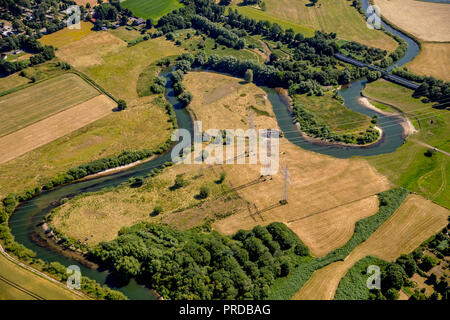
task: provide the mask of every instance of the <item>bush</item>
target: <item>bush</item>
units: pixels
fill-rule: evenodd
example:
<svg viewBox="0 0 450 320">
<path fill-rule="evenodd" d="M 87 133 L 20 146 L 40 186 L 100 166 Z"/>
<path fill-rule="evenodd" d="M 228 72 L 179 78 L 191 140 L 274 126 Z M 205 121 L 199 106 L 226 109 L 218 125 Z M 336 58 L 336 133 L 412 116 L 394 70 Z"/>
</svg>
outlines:
<svg viewBox="0 0 450 320">
<path fill-rule="evenodd" d="M 127 107 L 127 105 L 125 101 L 121 99 L 121 100 L 118 101 L 118 107 L 117 107 L 119 111 L 125 110 Z"/>
<path fill-rule="evenodd" d="M 186 181 L 185 181 L 183 176 L 182 174 L 178 174 L 175 179 L 174 184 L 172 188 L 174 189 L 178 189 L 183 187 L 187 185 Z"/>
<path fill-rule="evenodd" d="M 162 213 L 163 209 L 162 206 L 158 206 L 154 207 L 152 214 L 152 216 L 156 216 Z"/>
<path fill-rule="evenodd" d="M 426 272 L 433 268 L 436 264 L 436 260 L 432 257 L 428 255 L 425 255 L 422 259 L 420 266 L 421 269 Z"/>
<path fill-rule="evenodd" d="M 295 254 L 299 256 L 308 256 L 309 254 L 309 248 L 305 245 L 302 243 L 297 243 L 294 250 Z"/>
<path fill-rule="evenodd" d="M 199 196 L 201 199 L 205 199 L 209 196 L 210 192 L 210 189 L 206 186 L 202 186 L 200 189 Z"/>
<path fill-rule="evenodd" d="M 226 178 L 226 173 L 227 172 L 223 171 L 221 173 L 218 181 L 220 184 L 224 182 Z"/>
</svg>

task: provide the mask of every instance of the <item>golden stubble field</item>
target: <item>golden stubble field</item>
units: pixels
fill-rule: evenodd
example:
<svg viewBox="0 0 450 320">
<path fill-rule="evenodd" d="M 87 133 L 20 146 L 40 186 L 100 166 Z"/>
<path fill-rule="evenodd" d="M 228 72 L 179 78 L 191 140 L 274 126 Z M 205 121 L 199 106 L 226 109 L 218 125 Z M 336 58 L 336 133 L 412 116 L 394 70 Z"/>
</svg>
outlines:
<svg viewBox="0 0 450 320">
<path fill-rule="evenodd" d="M 399 255 L 409 253 L 417 247 L 424 241 L 441 230 L 446 226 L 449 213 L 448 210 L 433 203 L 416 194 L 411 194 L 405 200 L 396 212 L 377 230 L 364 242 L 358 246 L 342 261 L 335 262 L 314 272 L 312 276 L 305 284 L 302 288 L 293 298 L 303 300 L 318 300 L 333 299 L 336 290 L 341 279 L 352 266 L 359 260 L 369 255 L 374 256 L 387 261 L 394 261 Z"/>
<path fill-rule="evenodd" d="M 410 0 L 374 0 L 375 4 L 379 6 L 381 11 L 381 15 L 387 19 L 388 21 L 412 34 L 421 40 L 426 41 L 450 41 L 450 13 L 449 4 Z"/>
<path fill-rule="evenodd" d="M 105 95 L 100 95 L 83 103 L 33 124 L 15 132 L 0 138 L 0 148 L 2 151 L 0 158 L 0 164 L 5 163 L 39 147 L 53 141 L 87 125 L 113 112 L 113 109 L 117 106 L 115 102 Z"/>
</svg>

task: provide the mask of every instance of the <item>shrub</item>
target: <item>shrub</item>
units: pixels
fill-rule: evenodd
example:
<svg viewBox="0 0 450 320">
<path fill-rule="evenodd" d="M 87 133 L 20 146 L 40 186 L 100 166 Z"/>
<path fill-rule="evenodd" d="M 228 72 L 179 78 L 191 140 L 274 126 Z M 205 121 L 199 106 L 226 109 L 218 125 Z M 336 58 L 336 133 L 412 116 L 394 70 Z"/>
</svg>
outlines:
<svg viewBox="0 0 450 320">
<path fill-rule="evenodd" d="M 205 199 L 209 196 L 210 192 L 210 189 L 206 186 L 202 186 L 200 189 L 199 196 L 201 199 Z"/>
<path fill-rule="evenodd" d="M 118 101 L 118 107 L 117 107 L 119 111 L 125 110 L 127 107 L 127 105 L 125 101 L 121 99 L 121 100 Z"/>
<path fill-rule="evenodd" d="M 160 207 L 159 205 L 155 207 L 154 208 L 152 214 L 152 216 L 156 216 L 162 213 L 163 209 L 161 205 Z"/>
<path fill-rule="evenodd" d="M 420 268 L 426 272 L 433 268 L 436 264 L 436 260 L 432 257 L 428 255 L 425 255 L 422 259 L 420 266 Z"/>
</svg>

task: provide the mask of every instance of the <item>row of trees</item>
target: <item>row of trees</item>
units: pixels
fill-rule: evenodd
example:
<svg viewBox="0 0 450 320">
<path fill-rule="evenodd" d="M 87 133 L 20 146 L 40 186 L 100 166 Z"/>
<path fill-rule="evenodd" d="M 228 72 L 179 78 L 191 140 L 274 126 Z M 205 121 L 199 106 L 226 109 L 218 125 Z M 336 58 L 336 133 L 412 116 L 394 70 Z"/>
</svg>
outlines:
<svg viewBox="0 0 450 320">
<path fill-rule="evenodd" d="M 166 226 L 143 223 L 121 230 L 119 238 L 110 242 L 102 243 L 91 251 L 92 256 L 126 279 L 136 277 L 153 288 L 165 298 L 176 299 L 262 299 L 267 297 L 271 286 L 276 278 L 287 276 L 296 265 L 297 257 L 310 255 L 308 249 L 288 227 L 281 223 L 273 223 L 266 227 L 259 226 L 250 231 L 240 231 L 231 238 L 200 228 L 184 231 L 178 231 Z"/>
</svg>

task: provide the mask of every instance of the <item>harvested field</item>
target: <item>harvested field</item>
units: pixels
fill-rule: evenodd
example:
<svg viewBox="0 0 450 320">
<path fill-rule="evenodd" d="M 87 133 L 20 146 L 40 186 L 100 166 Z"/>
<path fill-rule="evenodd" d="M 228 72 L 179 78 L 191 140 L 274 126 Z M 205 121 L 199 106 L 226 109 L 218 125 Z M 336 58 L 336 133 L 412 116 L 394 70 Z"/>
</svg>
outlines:
<svg viewBox="0 0 450 320">
<path fill-rule="evenodd" d="M 237 213 L 215 223 L 214 228 L 218 231 L 225 234 L 232 234 L 241 229 L 250 229 L 257 225 L 265 225 L 275 221 L 286 222 L 335 208 L 351 202 L 361 200 L 390 188 L 390 184 L 384 177 L 380 175 L 363 159 L 337 159 L 303 150 L 281 138 L 280 145 L 280 164 L 288 164 L 291 177 L 291 185 L 289 189 L 289 203 L 284 206 L 279 206 L 258 215 L 256 212 L 277 204 L 281 199 L 283 187 L 283 176 L 279 173 L 274 175 L 272 180 L 260 181 L 260 165 L 224 165 L 225 170 L 228 174 L 227 181 L 231 187 L 236 188 L 255 180 L 255 185 L 249 186 L 236 192 L 243 198 L 250 203 L 249 209 Z M 193 93 L 194 99 L 189 107 L 203 123 L 203 131 L 209 128 L 224 129 L 248 129 L 249 106 L 256 105 L 255 97 L 266 92 L 252 84 L 240 84 L 240 79 L 214 73 L 197 72 L 186 75 L 184 83 L 187 89 Z M 256 129 L 269 128 L 278 129 L 276 118 L 271 116 L 256 115 L 254 121 Z M 225 96 L 220 95 L 218 100 L 209 104 L 203 104 L 205 98 L 223 86 L 228 87 L 233 86 L 237 88 L 234 92 Z M 258 108 L 272 115 L 271 105 L 267 100 L 267 105 L 258 105 Z M 235 82 L 234 86 L 231 81 Z"/>
<path fill-rule="evenodd" d="M 76 106 L 40 121 L 20 130 L 0 138 L 0 148 L 2 152 L 0 159 L 0 163 L 5 163 L 28 152 L 76 130 L 109 114 L 117 104 L 108 97 L 104 95 L 100 95 Z"/>
<path fill-rule="evenodd" d="M 398 27 L 425 41 L 450 41 L 450 24 L 447 22 L 450 21 L 450 7 L 448 4 L 427 2 L 423 1 L 407 0 L 398 0 L 394 1 L 388 0 L 374 0 L 375 4 L 379 6 L 383 17 Z"/>
<path fill-rule="evenodd" d="M 302 240 L 310 249 L 311 253 L 315 256 L 320 257 L 324 256 L 329 252 L 344 245 L 350 239 L 354 232 L 355 223 L 359 220 L 372 215 L 376 213 L 378 209 L 378 200 L 377 196 L 371 196 L 364 199 L 307 217 L 287 224 Z"/>
<path fill-rule="evenodd" d="M 16 92 L 7 95 L 0 98 L 0 111 L 4 120 L 0 124 L 0 137 L 11 133 L 63 111 L 101 94 L 94 88 L 79 77 L 73 74 L 65 74 L 60 76 L 37 84 Z"/>
<path fill-rule="evenodd" d="M 395 213 L 376 231 L 364 242 L 357 247 L 346 257 L 344 261 L 339 261 L 331 264 L 314 272 L 312 276 L 294 297 L 294 299 L 307 300 L 322 300 L 333 299 L 336 290 L 340 280 L 353 265 L 361 259 L 369 255 L 374 256 L 387 261 L 392 261 L 402 254 L 407 254 L 416 248 L 424 241 L 441 230 L 447 223 L 449 211 L 415 194 L 410 194 Z"/>
<path fill-rule="evenodd" d="M 24 191 L 44 184 L 52 177 L 73 167 L 101 158 L 119 154 L 124 150 L 155 149 L 168 139 L 172 131 L 172 124 L 167 122 L 168 118 L 164 107 L 154 102 L 154 97 L 148 97 L 138 106 L 119 112 L 114 112 L 73 132 L 6 163 L 0 164 L 0 198 L 5 197 L 8 192 L 20 193 Z"/>
<path fill-rule="evenodd" d="M 48 35 L 44 35 L 39 41 L 44 45 L 51 45 L 55 47 L 60 48 L 77 41 L 85 37 L 94 32 L 95 31 L 90 30 L 93 28 L 93 24 L 90 22 L 80 21 L 81 29 L 73 29 L 65 28 L 63 29 Z"/>
<path fill-rule="evenodd" d="M 450 81 L 450 43 L 433 43 L 425 42 L 421 44 L 421 50 L 418 56 L 411 62 L 407 66 L 410 70 L 415 73 L 421 75 L 432 76 L 436 78 L 441 79 L 445 81 Z"/>
<path fill-rule="evenodd" d="M 323 30 L 327 32 L 336 32 L 338 37 L 350 41 L 356 41 L 369 46 L 376 47 L 390 51 L 395 50 L 397 43 L 391 38 L 382 32 L 368 29 L 363 17 L 355 8 L 351 6 L 351 1 L 343 0 L 322 0 L 312 7 L 310 0 L 266 0 L 266 11 L 262 11 L 249 7 L 237 7 L 240 12 L 253 18 L 267 20 L 278 19 L 317 30 Z M 271 22 L 276 22 L 282 24 L 274 20 Z M 284 26 L 288 28 L 292 26 Z"/>
</svg>

